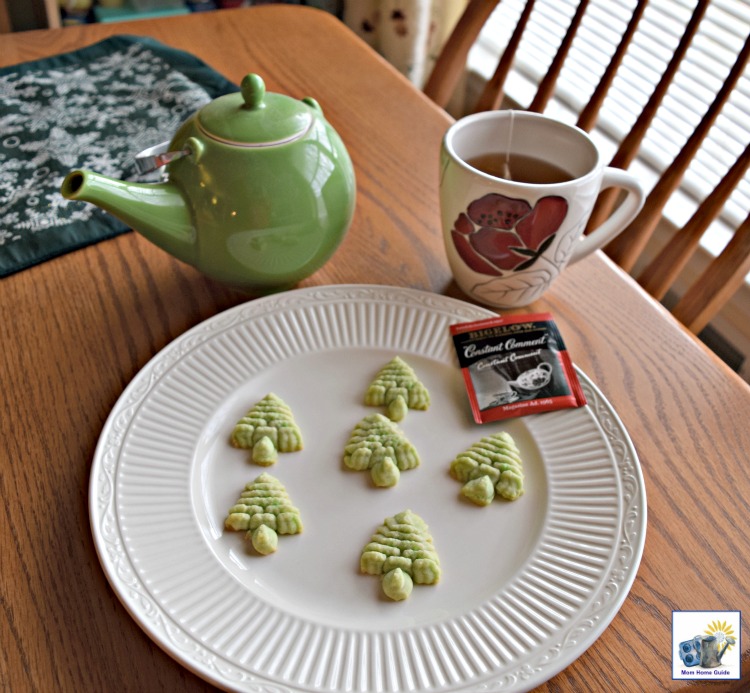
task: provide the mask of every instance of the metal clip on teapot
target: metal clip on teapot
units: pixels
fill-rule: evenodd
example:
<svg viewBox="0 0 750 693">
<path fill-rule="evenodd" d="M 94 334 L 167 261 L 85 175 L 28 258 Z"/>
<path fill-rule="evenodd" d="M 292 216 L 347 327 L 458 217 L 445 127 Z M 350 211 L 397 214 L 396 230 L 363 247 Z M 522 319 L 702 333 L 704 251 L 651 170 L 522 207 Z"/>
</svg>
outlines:
<svg viewBox="0 0 750 693">
<path fill-rule="evenodd" d="M 317 270 L 330 258 L 347 232 L 354 212 L 356 188 L 352 163 L 340 137 L 325 119 L 317 102 L 309 97 L 299 101 L 285 95 L 266 93 L 262 78 L 252 73 L 243 80 L 240 93 L 225 95 L 206 105 L 180 126 L 160 162 L 166 162 L 166 181 L 157 185 L 122 181 L 84 170 L 72 171 L 64 180 L 61 193 L 68 199 L 90 202 L 110 212 L 164 250 L 215 279 L 255 293 L 287 289 Z"/>
</svg>

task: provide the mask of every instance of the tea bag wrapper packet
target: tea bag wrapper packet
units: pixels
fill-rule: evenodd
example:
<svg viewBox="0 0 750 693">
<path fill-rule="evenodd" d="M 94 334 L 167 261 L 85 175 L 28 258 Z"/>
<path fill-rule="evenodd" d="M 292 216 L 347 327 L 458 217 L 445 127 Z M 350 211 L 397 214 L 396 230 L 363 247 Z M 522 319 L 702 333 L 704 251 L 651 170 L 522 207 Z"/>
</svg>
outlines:
<svg viewBox="0 0 750 693">
<path fill-rule="evenodd" d="M 450 330 L 467 391 L 474 420 L 479 424 L 585 405 L 586 399 L 559 330 L 549 313 L 500 316 L 472 322 L 451 325 Z"/>
</svg>

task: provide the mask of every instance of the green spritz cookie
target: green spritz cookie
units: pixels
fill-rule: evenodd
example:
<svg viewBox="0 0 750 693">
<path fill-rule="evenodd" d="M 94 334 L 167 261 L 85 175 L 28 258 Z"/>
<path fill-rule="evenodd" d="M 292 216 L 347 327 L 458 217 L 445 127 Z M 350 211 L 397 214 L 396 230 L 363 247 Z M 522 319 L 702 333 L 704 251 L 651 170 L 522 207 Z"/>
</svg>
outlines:
<svg viewBox="0 0 750 693">
<path fill-rule="evenodd" d="M 369 406 L 385 406 L 387 415 L 392 421 L 402 421 L 409 409 L 428 410 L 430 403 L 429 392 L 411 367 L 397 355 L 380 370 L 367 389 L 365 396 L 365 404 Z"/>
<path fill-rule="evenodd" d="M 245 538 L 251 541 L 253 546 L 258 553 L 265 555 L 276 552 L 278 541 L 278 534 L 299 534 L 303 528 L 299 510 L 293 506 L 286 490 L 279 480 L 267 473 L 263 473 L 247 484 L 236 504 L 230 508 L 225 524 L 225 528 L 236 531 L 246 531 Z"/>
<path fill-rule="evenodd" d="M 252 461 L 263 466 L 270 466 L 278 460 L 278 452 L 291 452 L 301 450 L 303 445 L 301 432 L 295 421 L 291 410 L 284 401 L 273 393 L 269 393 L 246 413 L 244 417 L 236 424 L 231 437 L 231 444 L 235 447 L 252 450 Z"/>
<path fill-rule="evenodd" d="M 396 485 L 400 477 L 400 472 L 419 466 L 420 460 L 417 452 L 398 425 L 380 413 L 366 416 L 355 426 L 344 453 L 344 465 L 353 470 L 370 470 L 375 485 L 379 487 L 390 487 Z"/>
<path fill-rule="evenodd" d="M 439 581 L 441 574 L 439 558 L 436 551 L 427 525 L 421 517 L 409 509 L 392 517 L 386 518 L 363 550 L 360 557 L 360 571 L 365 574 L 382 576 L 382 587 L 385 594 L 390 598 L 397 601 L 409 598 L 414 584 L 434 585 Z"/>
<path fill-rule="evenodd" d="M 496 494 L 507 500 L 517 500 L 524 492 L 524 479 L 521 456 L 514 440 L 507 432 L 501 432 L 483 438 L 453 460 L 450 466 L 450 476 L 465 484 L 460 492 L 470 501 L 481 506 L 490 505 Z"/>
</svg>

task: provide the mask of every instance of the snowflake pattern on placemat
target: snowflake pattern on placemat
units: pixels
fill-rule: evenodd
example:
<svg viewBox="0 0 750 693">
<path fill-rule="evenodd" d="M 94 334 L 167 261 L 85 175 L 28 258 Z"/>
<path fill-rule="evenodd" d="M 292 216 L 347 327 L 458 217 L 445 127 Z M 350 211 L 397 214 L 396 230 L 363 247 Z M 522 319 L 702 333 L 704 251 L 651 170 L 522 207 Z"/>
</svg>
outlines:
<svg viewBox="0 0 750 693">
<path fill-rule="evenodd" d="M 129 180 L 156 181 L 158 174 L 138 177 L 133 157 L 141 150 L 170 139 L 180 124 L 196 110 L 218 96 L 238 88 L 195 57 L 144 37 L 116 36 L 81 50 L 0 70 L 0 276 L 7 275 L 56 256 L 129 230 L 119 220 L 88 203 L 66 201 L 59 192 L 63 177 L 73 168 L 88 168 L 103 174 Z"/>
</svg>

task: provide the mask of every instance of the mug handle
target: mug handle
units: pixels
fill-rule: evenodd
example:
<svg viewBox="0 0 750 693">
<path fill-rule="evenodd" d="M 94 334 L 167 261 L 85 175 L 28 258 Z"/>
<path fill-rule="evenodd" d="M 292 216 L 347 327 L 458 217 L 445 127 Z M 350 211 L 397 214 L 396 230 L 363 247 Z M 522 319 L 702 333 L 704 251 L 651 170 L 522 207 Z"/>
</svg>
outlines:
<svg viewBox="0 0 750 693">
<path fill-rule="evenodd" d="M 627 191 L 627 196 L 611 216 L 592 232 L 582 238 L 574 249 L 568 264 L 572 264 L 582 259 L 594 251 L 600 248 L 615 238 L 635 217 L 643 206 L 645 193 L 639 181 L 631 174 L 618 168 L 606 167 L 603 172 L 600 191 L 612 187 L 621 187 Z"/>
</svg>

